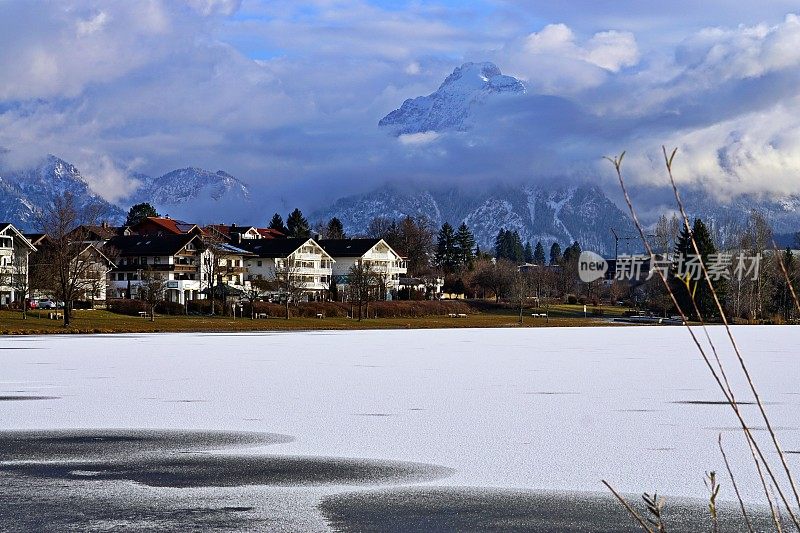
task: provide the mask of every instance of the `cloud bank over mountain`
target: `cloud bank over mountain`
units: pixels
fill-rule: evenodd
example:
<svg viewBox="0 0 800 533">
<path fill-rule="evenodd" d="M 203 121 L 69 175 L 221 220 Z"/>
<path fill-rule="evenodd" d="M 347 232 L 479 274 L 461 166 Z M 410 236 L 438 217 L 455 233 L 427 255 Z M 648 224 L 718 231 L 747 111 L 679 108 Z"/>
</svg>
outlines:
<svg viewBox="0 0 800 533">
<path fill-rule="evenodd" d="M 796 172 L 800 159 L 800 22 L 788 2 L 755 3 L 710 1 L 702 5 L 648 1 L 546 3 L 532 8 L 525 2 L 426 3 L 347 0 L 324 2 L 190 0 L 182 3 L 156 0 L 105 4 L 86 0 L 40 3 L 11 0 L 0 4 L 0 142 L 4 168 L 26 167 L 50 152 L 75 164 L 95 191 L 111 202 L 130 197 L 141 185 L 136 174 L 160 175 L 177 167 L 221 168 L 249 183 L 253 201 L 271 212 L 297 205 L 311 210 L 344 195 L 370 190 L 383 183 L 473 183 L 577 179 L 610 184 L 609 170 L 600 157 L 628 149 L 629 177 L 641 186 L 665 183 L 658 157 L 661 144 L 680 147 L 676 177 L 725 198 L 744 193 L 781 195 L 800 192 Z M 443 126 L 398 137 L 376 123 L 409 99 L 433 93 L 456 68 L 467 62 L 493 62 L 502 73 L 523 81 L 526 90 L 511 98 L 491 99 L 470 109 L 469 128 Z"/>
</svg>

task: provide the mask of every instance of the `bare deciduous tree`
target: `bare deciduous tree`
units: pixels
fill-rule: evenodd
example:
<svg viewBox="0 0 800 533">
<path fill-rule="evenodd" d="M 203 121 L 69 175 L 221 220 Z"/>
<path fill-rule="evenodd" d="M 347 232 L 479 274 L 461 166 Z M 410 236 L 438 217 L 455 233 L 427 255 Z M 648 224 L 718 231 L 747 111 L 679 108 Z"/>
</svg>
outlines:
<svg viewBox="0 0 800 533">
<path fill-rule="evenodd" d="M 161 273 L 153 271 L 151 267 L 149 267 L 141 272 L 141 283 L 139 287 L 139 296 L 147 305 L 150 312 L 150 317 L 151 321 L 155 321 L 155 307 L 164 300 L 164 294 L 166 286 L 166 281 Z"/>
<path fill-rule="evenodd" d="M 290 319 L 290 305 L 299 301 L 306 290 L 306 283 L 301 273 L 300 263 L 290 256 L 289 258 L 275 260 L 275 265 L 272 270 L 272 276 L 271 283 L 285 301 L 286 320 Z"/>
<path fill-rule="evenodd" d="M 351 301 L 357 304 L 358 310 L 358 320 L 361 321 L 363 317 L 362 310 L 369 316 L 369 302 L 372 298 L 373 292 L 378 288 L 378 281 L 374 267 L 364 261 L 358 261 L 348 270 L 348 290 Z"/>
<path fill-rule="evenodd" d="M 510 282 L 508 288 L 508 295 L 513 302 L 518 306 L 519 316 L 519 323 L 523 324 L 523 309 L 531 295 L 535 290 L 535 284 L 533 276 L 530 272 L 525 272 L 518 270 L 510 274 Z"/>
<path fill-rule="evenodd" d="M 42 250 L 42 263 L 48 265 L 53 282 L 53 289 L 56 297 L 64 302 L 64 326 L 69 327 L 71 319 L 73 302 L 84 288 L 86 281 L 90 276 L 90 270 L 94 268 L 93 261 L 84 254 L 87 248 L 85 232 L 79 228 L 95 223 L 97 213 L 90 207 L 80 208 L 76 203 L 73 194 L 67 191 L 63 195 L 56 197 L 50 205 L 45 208 L 41 216 L 40 224 L 42 231 L 49 236 Z"/>
</svg>

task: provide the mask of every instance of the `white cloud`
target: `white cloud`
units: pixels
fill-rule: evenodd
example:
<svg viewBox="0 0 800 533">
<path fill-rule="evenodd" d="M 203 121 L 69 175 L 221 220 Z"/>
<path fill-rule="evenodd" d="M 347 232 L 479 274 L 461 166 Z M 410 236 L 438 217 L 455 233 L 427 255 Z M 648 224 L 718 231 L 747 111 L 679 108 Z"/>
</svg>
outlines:
<svg viewBox="0 0 800 533">
<path fill-rule="evenodd" d="M 187 0 L 187 2 L 191 7 L 204 16 L 218 15 L 229 16 L 235 13 L 241 7 L 241 0 Z"/>
<path fill-rule="evenodd" d="M 526 79 L 534 90 L 543 94 L 570 94 L 601 85 L 607 80 L 609 73 L 617 73 L 623 68 L 635 65 L 639 59 L 639 53 L 634 35 L 628 32 L 606 31 L 597 33 L 583 43 L 566 24 L 550 24 L 538 32 L 532 33 L 504 47 L 497 55 L 497 60 L 504 70 Z"/>
<path fill-rule="evenodd" d="M 440 137 L 439 133 L 432 131 L 417 133 L 400 135 L 398 139 L 402 145 L 423 145 L 432 143 Z"/>
</svg>

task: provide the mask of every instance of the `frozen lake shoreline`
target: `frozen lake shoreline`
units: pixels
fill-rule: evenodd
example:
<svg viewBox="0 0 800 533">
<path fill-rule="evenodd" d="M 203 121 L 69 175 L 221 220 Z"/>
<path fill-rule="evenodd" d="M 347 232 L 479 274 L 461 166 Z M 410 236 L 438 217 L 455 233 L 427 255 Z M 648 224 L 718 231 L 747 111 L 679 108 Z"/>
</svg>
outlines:
<svg viewBox="0 0 800 533">
<path fill-rule="evenodd" d="M 638 327 L 634 328 L 569 328 L 377 331 L 12 337 L 0 339 L 4 371 L 0 383 L 1 429 L 115 428 L 242 431 L 291 435 L 293 440 L 256 450 L 260 453 L 423 463 L 453 469 L 453 475 L 434 481 L 437 486 L 533 490 L 603 492 L 599 479 L 608 479 L 622 492 L 654 491 L 680 497 L 705 498 L 704 471 L 725 471 L 715 441 L 721 431 L 745 498 L 760 502 L 758 488 L 730 408 L 714 403 L 722 399 L 684 328 Z M 786 450 L 800 451 L 800 364 L 793 350 L 800 344 L 800 327 L 735 327 L 735 333 Z M 749 399 L 721 328 L 711 328 L 742 401 Z M 755 406 L 742 406 L 755 428 L 760 427 Z M 724 499 L 734 497 L 726 476 L 722 477 Z M 800 454 L 789 454 L 792 466 L 800 467 Z"/>
</svg>

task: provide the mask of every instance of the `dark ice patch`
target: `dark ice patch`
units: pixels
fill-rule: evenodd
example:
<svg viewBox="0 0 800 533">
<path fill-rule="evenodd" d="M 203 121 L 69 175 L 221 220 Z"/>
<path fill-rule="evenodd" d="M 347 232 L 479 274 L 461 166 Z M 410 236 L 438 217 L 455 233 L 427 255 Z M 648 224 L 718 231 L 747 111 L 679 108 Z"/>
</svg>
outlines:
<svg viewBox="0 0 800 533">
<path fill-rule="evenodd" d="M 54 396 L 46 396 L 24 395 L 0 395 L 0 402 L 15 401 L 21 401 L 44 400 L 49 400 L 60 399 L 60 397 Z"/>
<path fill-rule="evenodd" d="M 216 450 L 229 448 L 286 443 L 293 441 L 292 437 L 285 435 L 242 432 L 186 431 L 158 430 L 90 429 L 85 430 L 13 431 L 0 432 L 0 458 L 7 460 L 46 461 L 63 459 L 67 460 L 106 459 L 110 457 L 163 454 L 180 450 L 187 451 Z"/>
<path fill-rule="evenodd" d="M 471 488 L 421 488 L 361 492 L 330 496 L 324 499 L 319 506 L 328 523 L 334 530 L 346 532 L 377 531 L 392 533 L 411 531 L 442 532 L 516 531 L 544 533 L 577 532 L 620 533 L 641 531 L 622 506 L 610 496 L 580 493 L 550 493 Z M 668 501 L 664 512 L 670 532 L 687 533 L 707 530 L 709 521 L 706 503 L 699 501 Z M 737 507 L 732 504 L 721 504 L 720 509 L 721 530 L 728 532 L 746 532 Z M 771 524 L 767 513 L 757 510 L 750 515 L 758 531 L 770 529 Z M 640 500 L 632 499 L 633 504 L 644 514 Z"/>
<path fill-rule="evenodd" d="M 84 461 L 0 463 L 0 472 L 31 478 L 92 481 L 130 481 L 154 487 L 217 487 L 254 485 L 297 486 L 339 484 L 355 485 L 423 481 L 445 477 L 451 473 L 450 469 L 415 463 L 312 457 L 269 456 L 261 455 L 182 454 L 169 457 L 146 457 L 108 461 Z"/>
</svg>

